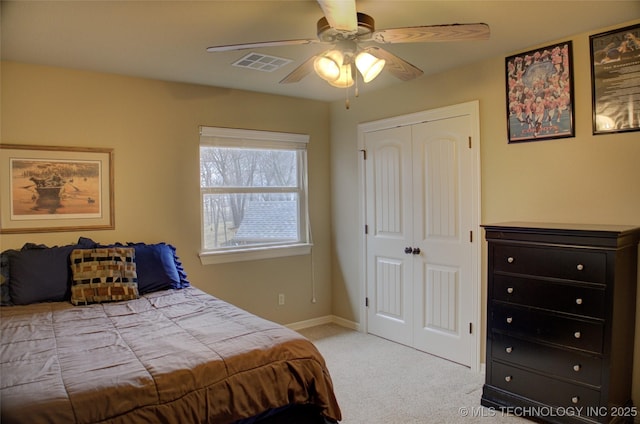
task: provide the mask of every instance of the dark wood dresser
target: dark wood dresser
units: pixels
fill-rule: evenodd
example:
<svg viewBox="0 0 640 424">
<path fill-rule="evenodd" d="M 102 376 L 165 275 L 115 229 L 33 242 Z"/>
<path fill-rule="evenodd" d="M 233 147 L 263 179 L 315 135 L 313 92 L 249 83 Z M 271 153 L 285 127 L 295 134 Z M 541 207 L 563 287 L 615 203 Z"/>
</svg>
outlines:
<svg viewBox="0 0 640 424">
<path fill-rule="evenodd" d="M 482 405 L 540 421 L 558 423 L 631 422 L 638 413 L 631 401 L 638 253 L 640 228 L 627 226 L 545 224 L 519 222 L 484 226 L 488 243 L 488 273 L 486 379 L 481 400 Z"/>
</svg>

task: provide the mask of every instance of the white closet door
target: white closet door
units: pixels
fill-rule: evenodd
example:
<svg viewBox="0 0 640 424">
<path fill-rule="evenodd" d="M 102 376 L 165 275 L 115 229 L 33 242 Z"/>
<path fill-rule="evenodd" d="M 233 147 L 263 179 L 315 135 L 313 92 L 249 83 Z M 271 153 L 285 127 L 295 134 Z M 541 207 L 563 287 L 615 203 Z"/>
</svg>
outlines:
<svg viewBox="0 0 640 424">
<path fill-rule="evenodd" d="M 368 313 L 368 326 L 369 332 L 400 343 L 411 345 L 413 336 L 413 294 L 412 255 L 405 252 L 413 240 L 411 198 L 412 194 L 411 127 L 398 127 L 365 134 L 367 151 L 366 170 L 366 189 L 368 230 L 367 241 L 367 290 L 369 302 Z"/>
<path fill-rule="evenodd" d="M 474 228 L 478 205 L 474 203 L 477 163 L 469 142 L 473 116 L 464 114 L 415 124 L 367 132 L 363 135 L 366 153 L 365 172 L 366 222 L 369 229 L 366 236 L 367 326 L 371 333 L 471 367 L 474 351 L 474 337 L 469 333 L 475 309 L 474 249 L 469 232 Z"/>
<path fill-rule="evenodd" d="M 413 221 L 414 245 L 420 249 L 420 254 L 414 257 L 413 270 L 414 288 L 414 347 L 465 365 L 470 366 L 473 337 L 468 328 L 473 319 L 473 282 L 472 278 L 473 250 L 469 231 L 472 227 L 473 156 L 468 146 L 471 122 L 469 115 L 433 121 L 413 126 Z"/>
</svg>

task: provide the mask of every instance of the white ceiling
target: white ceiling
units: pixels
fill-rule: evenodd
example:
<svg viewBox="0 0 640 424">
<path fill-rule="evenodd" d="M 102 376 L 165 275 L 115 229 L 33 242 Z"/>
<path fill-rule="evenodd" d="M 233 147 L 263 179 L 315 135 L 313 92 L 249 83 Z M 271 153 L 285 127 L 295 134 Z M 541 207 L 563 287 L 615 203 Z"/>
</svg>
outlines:
<svg viewBox="0 0 640 424">
<path fill-rule="evenodd" d="M 251 51 L 206 53 L 206 46 L 316 37 L 316 21 L 324 15 L 315 0 L 253 1 L 186 0 L 152 1 L 111 0 L 107 1 L 63 1 L 1 0 L 1 58 L 5 60 L 121 74 L 156 79 L 241 89 L 328 101 L 345 98 L 344 90 L 329 86 L 313 73 L 295 84 L 279 84 L 280 80 L 309 57 L 328 48 L 323 44 L 265 48 L 254 51 L 294 60 L 289 65 L 272 73 L 238 68 L 230 65 Z M 504 1 L 358 0 L 358 11 L 374 16 L 377 29 L 424 25 L 485 22 L 491 27 L 490 41 L 402 44 L 384 46 L 390 51 L 425 71 L 421 78 L 490 57 L 506 56 L 527 50 L 536 45 L 640 18 L 640 0 L 572 1 Z M 361 92 L 371 91 L 397 84 L 406 84 L 384 72 L 375 81 L 360 87 Z"/>
</svg>

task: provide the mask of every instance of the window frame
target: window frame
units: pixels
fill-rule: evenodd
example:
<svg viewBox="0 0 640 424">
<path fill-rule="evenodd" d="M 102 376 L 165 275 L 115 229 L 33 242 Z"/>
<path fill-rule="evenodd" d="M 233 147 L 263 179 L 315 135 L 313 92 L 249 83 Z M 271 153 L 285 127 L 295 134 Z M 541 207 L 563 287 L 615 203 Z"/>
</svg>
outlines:
<svg viewBox="0 0 640 424">
<path fill-rule="evenodd" d="M 200 230 L 201 242 L 199 255 L 202 265 L 263 259 L 310 254 L 312 245 L 308 209 L 308 175 L 307 148 L 309 141 L 309 135 L 290 133 L 217 127 L 200 126 L 199 158 L 198 163 L 200 168 L 201 158 L 200 149 L 205 146 L 220 147 L 265 149 L 280 150 L 296 150 L 297 174 L 298 185 L 294 187 L 259 187 L 257 191 L 269 193 L 297 193 L 299 207 L 297 216 L 299 240 L 295 242 L 278 242 L 271 244 L 252 245 L 247 247 L 237 247 L 218 249 L 205 249 L 205 227 L 204 200 L 206 195 L 211 194 L 239 193 L 256 191 L 256 187 L 202 187 L 201 172 L 199 172 L 200 204 Z"/>
</svg>

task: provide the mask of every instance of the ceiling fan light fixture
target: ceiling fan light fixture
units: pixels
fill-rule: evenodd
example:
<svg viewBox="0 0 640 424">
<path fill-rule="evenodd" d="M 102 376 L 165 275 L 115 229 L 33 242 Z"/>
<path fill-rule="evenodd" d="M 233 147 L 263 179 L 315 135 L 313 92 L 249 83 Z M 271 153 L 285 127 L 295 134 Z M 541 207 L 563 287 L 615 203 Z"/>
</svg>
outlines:
<svg viewBox="0 0 640 424">
<path fill-rule="evenodd" d="M 337 79 L 333 80 L 327 80 L 329 84 L 335 87 L 342 88 L 346 88 L 351 87 L 354 83 L 351 64 L 345 64 L 340 67 L 340 73 Z"/>
<path fill-rule="evenodd" d="M 380 59 L 371 54 L 366 51 L 362 51 L 357 55 L 355 60 L 356 66 L 362 76 L 365 83 L 367 83 L 371 81 L 377 77 L 383 69 L 386 63 L 385 59 Z"/>
<path fill-rule="evenodd" d="M 320 77 L 329 82 L 339 80 L 344 57 L 342 52 L 338 50 L 329 50 L 316 58 L 314 62 L 314 70 Z"/>
</svg>

